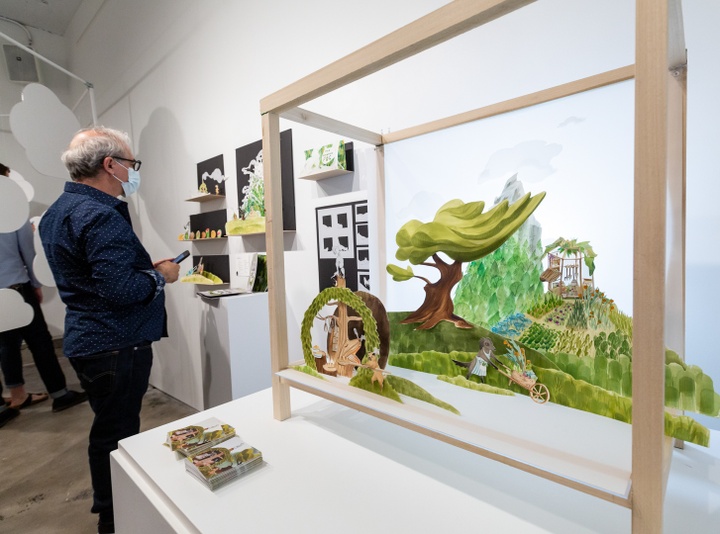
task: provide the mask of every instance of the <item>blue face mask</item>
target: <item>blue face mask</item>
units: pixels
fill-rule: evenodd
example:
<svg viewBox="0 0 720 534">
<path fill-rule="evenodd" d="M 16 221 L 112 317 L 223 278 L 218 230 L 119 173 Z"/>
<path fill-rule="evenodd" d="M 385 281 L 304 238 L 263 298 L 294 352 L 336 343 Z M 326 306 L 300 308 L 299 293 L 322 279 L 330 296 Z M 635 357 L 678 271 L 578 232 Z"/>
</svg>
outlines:
<svg viewBox="0 0 720 534">
<path fill-rule="evenodd" d="M 139 171 L 127 167 L 116 161 L 117 163 L 128 171 L 128 181 L 124 182 L 118 178 L 113 173 L 113 175 L 121 184 L 123 191 L 124 196 L 128 197 L 133 194 L 138 190 L 140 185 L 141 179 Z"/>
</svg>

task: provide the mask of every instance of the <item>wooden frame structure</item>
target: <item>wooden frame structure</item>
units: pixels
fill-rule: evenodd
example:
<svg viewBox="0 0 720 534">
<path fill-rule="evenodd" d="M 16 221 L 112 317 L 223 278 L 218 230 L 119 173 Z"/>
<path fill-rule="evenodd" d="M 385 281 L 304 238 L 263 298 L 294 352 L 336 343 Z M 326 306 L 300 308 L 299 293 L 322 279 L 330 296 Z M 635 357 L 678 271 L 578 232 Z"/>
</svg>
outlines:
<svg viewBox="0 0 720 534">
<path fill-rule="evenodd" d="M 266 196 L 269 304 L 274 418 L 283 420 L 291 416 L 289 387 L 299 388 L 575 489 L 632 509 L 632 532 L 662 532 L 663 501 L 670 458 L 670 440 L 664 436 L 664 350 L 667 342 L 684 349 L 684 177 L 685 49 L 679 0 L 636 0 L 636 60 L 635 64 L 383 136 L 297 107 L 305 103 L 520 8 L 535 0 L 456 0 L 261 100 Z M 382 160 L 382 145 L 568 96 L 635 77 L 634 276 L 633 303 L 634 326 L 632 464 L 631 487 L 623 497 L 478 447 L 402 417 L 375 410 L 367 405 L 329 390 L 290 380 L 281 374 L 289 368 L 281 200 L 279 121 L 281 117 L 377 146 Z M 674 248 L 680 247 L 680 264 L 666 268 L 666 241 L 669 236 Z M 666 298 L 674 299 L 675 321 L 666 320 Z M 668 205 L 675 213 L 671 225 L 665 221 Z M 384 200 L 381 196 L 378 209 L 382 214 Z"/>
</svg>

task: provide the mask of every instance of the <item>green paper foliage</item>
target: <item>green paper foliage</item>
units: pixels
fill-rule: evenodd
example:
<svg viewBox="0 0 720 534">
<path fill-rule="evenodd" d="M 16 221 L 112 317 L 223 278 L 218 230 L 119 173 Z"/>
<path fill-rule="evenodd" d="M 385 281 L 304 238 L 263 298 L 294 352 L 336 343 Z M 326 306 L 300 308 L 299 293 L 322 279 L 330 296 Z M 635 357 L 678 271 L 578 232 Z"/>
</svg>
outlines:
<svg viewBox="0 0 720 534">
<path fill-rule="evenodd" d="M 300 365 L 292 367 L 293 369 L 315 377 L 324 380 L 326 380 L 325 376 L 318 372 L 317 372 L 315 368 L 312 368 L 306 365 Z"/>
<path fill-rule="evenodd" d="M 411 267 L 403 268 L 390 263 L 387 267 L 387 272 L 392 276 L 393 280 L 399 282 L 408 280 L 414 277 L 414 273 Z"/>
<path fill-rule="evenodd" d="M 437 375 L 447 375 L 451 377 L 465 374 L 465 371 L 453 363 L 452 358 L 461 361 L 469 361 L 474 357 L 475 353 L 465 352 L 459 352 L 445 353 L 434 351 L 426 351 L 419 353 L 409 353 L 391 354 L 388 361 L 389 365 Z"/>
<path fill-rule="evenodd" d="M 551 350 L 555 345 L 559 334 L 557 330 L 547 328 L 538 323 L 532 323 L 520 338 L 520 342 L 534 349 L 541 350 Z"/>
<path fill-rule="evenodd" d="M 615 359 L 622 353 L 632 359 L 632 352 L 631 339 L 625 334 L 619 331 L 615 331 L 608 334 L 601 332 L 593 339 L 593 343 L 595 350 L 595 355 L 606 356 L 604 357 Z"/>
<path fill-rule="evenodd" d="M 632 399 L 614 393 L 580 380 L 575 380 L 569 375 L 562 372 L 546 369 L 538 369 L 537 373 L 540 381 L 548 387 L 551 392 L 552 402 L 604 416 L 628 423 L 632 423 Z M 687 416 L 674 416 L 665 412 L 665 434 L 674 437 L 703 446 L 708 446 L 710 437 L 709 430 Z"/>
<path fill-rule="evenodd" d="M 448 202 L 439 208 L 432 222 L 424 223 L 417 220 L 412 220 L 402 226 L 396 235 L 397 250 L 396 258 L 401 261 L 409 261 L 414 265 L 420 264 L 436 253 L 443 252 L 453 260 L 463 262 L 473 261 L 486 255 L 496 249 L 510 237 L 525 222 L 545 196 L 545 192 L 532 196 L 528 193 L 510 205 L 506 199 L 483 214 L 485 203 L 481 201 L 465 203 L 457 199 Z"/>
<path fill-rule="evenodd" d="M 540 259 L 542 249 L 540 241 L 532 245 L 513 236 L 495 251 L 485 257 L 470 263 L 463 278 L 459 283 L 453 301 L 456 313 L 471 322 L 485 326 L 492 326 L 517 312 L 523 311 L 543 297 L 543 284 L 540 278 L 542 265 Z"/>
<path fill-rule="evenodd" d="M 359 368 L 355 376 L 348 382 L 351 386 L 378 394 L 395 401 L 402 403 L 400 394 L 429 403 L 459 415 L 459 411 L 451 405 L 435 397 L 424 389 L 410 381 L 401 377 L 390 375 L 386 375 L 384 379 L 384 386 L 381 388 L 378 382 L 372 383 L 372 370 L 365 368 Z"/>
<path fill-rule="evenodd" d="M 551 292 L 543 293 L 538 299 L 537 298 L 527 310 L 527 314 L 536 318 L 540 318 L 547 313 L 563 305 L 564 301 L 559 295 Z"/>
<path fill-rule="evenodd" d="M 368 391 L 382 396 L 400 403 L 403 403 L 398 393 L 391 384 L 387 382 L 387 377 L 385 377 L 385 382 L 383 387 L 381 388 L 379 383 L 376 382 L 372 383 L 372 370 L 365 368 L 359 368 L 354 376 L 350 379 L 349 384 L 354 387 Z"/>
<path fill-rule="evenodd" d="M 556 342 L 552 349 L 557 352 L 565 352 L 574 354 L 580 356 L 589 356 L 593 345 L 593 338 L 591 338 L 589 334 L 570 330 L 562 330 L 557 337 Z"/>
<path fill-rule="evenodd" d="M 665 403 L 668 407 L 695 412 L 715 417 L 720 416 L 720 395 L 715 393 L 712 379 L 704 373 L 700 367 L 692 365 L 683 366 L 672 361 L 665 366 Z"/>
<path fill-rule="evenodd" d="M 460 412 L 453 406 L 435 397 L 425 390 L 416 384 L 408 380 L 398 376 L 388 375 L 385 379 L 385 383 L 389 382 L 395 390 L 402 394 L 437 406 L 460 416 Z"/>
<path fill-rule="evenodd" d="M 582 301 L 579 299 L 574 302 L 572 310 L 566 322 L 566 326 L 571 329 L 587 329 L 587 318 L 584 307 Z"/>
</svg>

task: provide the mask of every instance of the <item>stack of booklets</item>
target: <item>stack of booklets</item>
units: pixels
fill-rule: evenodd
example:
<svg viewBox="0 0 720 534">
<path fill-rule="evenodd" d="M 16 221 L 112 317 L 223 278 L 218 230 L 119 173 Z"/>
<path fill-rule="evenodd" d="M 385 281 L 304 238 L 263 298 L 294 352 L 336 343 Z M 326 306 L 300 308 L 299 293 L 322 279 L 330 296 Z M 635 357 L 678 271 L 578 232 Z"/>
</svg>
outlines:
<svg viewBox="0 0 720 534">
<path fill-rule="evenodd" d="M 193 455 L 198 454 L 209 449 L 215 445 L 235 435 L 235 430 L 232 426 L 225 424 L 213 417 L 195 424 L 171 431 L 167 433 L 166 443 L 171 449 L 187 457 Z"/>
<path fill-rule="evenodd" d="M 262 452 L 244 442 L 239 436 L 233 436 L 212 447 L 188 457 L 184 460 L 186 470 L 208 486 L 211 491 L 239 477 L 246 472 L 262 463 Z"/>
</svg>

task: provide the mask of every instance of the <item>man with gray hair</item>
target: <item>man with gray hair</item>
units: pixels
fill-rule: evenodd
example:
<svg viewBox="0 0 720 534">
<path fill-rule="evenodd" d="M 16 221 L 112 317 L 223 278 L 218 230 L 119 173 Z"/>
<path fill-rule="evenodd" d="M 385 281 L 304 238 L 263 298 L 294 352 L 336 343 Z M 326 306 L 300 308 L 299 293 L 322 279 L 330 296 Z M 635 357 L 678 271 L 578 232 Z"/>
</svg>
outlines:
<svg viewBox="0 0 720 534">
<path fill-rule="evenodd" d="M 152 360 L 151 343 L 167 335 L 164 290 L 165 284 L 176 282 L 180 267 L 168 258 L 154 263 L 134 232 L 126 202 L 116 197 L 134 194 L 140 185 L 140 161 L 134 159 L 128 135 L 102 126 L 80 130 L 61 157 L 73 180 L 65 184 L 64 192 L 43 216 L 39 228 L 41 240 L 61 298 L 66 305 L 64 350 L 88 395 L 95 416 L 90 432 L 88 453 L 94 494 L 91 512 L 99 514 L 98 532 L 103 533 L 114 532 L 110 454 L 118 445 L 118 441 L 139 432 L 142 399 L 147 389 Z"/>
</svg>

